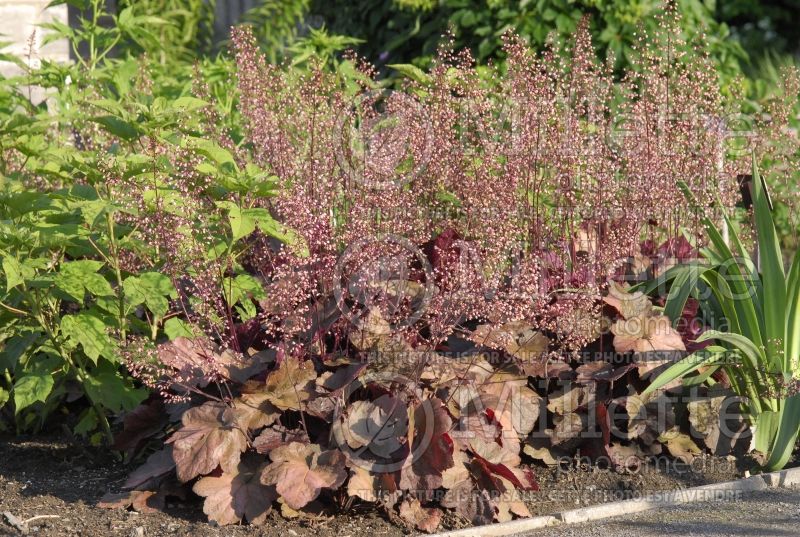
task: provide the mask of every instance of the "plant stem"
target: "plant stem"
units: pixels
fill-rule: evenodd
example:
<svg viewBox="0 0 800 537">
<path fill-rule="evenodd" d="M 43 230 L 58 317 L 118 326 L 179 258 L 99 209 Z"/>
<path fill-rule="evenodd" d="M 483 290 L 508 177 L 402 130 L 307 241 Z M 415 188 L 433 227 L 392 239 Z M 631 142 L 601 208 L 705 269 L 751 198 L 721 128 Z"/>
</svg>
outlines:
<svg viewBox="0 0 800 537">
<path fill-rule="evenodd" d="M 118 297 L 118 321 L 120 332 L 120 336 L 122 344 L 126 344 L 125 300 L 122 275 L 120 265 L 119 256 L 119 252 L 114 230 L 114 220 L 111 212 L 106 212 L 106 220 L 108 231 L 110 247 L 110 251 L 113 261 L 113 266 L 116 278 Z"/>
<path fill-rule="evenodd" d="M 2 307 L 7 310 L 18 315 L 27 315 L 27 312 L 24 311 L 13 307 L 4 303 L 0 300 L 0 307 Z"/>
<path fill-rule="evenodd" d="M 83 364 L 77 364 L 72 358 L 71 354 L 65 350 L 61 344 L 55 336 L 51 327 L 40 308 L 38 293 L 29 294 L 34 316 L 45 331 L 47 335 L 54 347 L 69 366 L 73 368 L 77 378 L 84 390 L 84 393 L 91 404 L 97 415 L 106 436 L 109 445 L 113 444 L 114 438 L 112 433 L 106 416 L 102 406 L 96 401 L 93 398 L 86 389 L 87 381 Z"/>
</svg>

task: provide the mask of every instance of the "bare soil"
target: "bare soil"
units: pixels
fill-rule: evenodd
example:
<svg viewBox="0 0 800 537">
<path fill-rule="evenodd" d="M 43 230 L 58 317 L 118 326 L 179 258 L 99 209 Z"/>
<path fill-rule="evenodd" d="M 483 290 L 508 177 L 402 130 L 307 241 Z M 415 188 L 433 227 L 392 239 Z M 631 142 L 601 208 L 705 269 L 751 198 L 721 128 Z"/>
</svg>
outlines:
<svg viewBox="0 0 800 537">
<path fill-rule="evenodd" d="M 199 498 L 168 502 L 166 512 L 143 514 L 121 509 L 110 510 L 94 507 L 106 492 L 117 492 L 132 468 L 119 462 L 106 450 L 91 448 L 71 440 L 53 436 L 41 438 L 0 438 L 0 535 L 17 535 L 22 534 L 2 514 L 9 513 L 19 522 L 42 516 L 28 523 L 30 535 L 67 537 L 110 536 L 136 537 L 175 536 L 271 536 L 292 537 L 308 536 L 323 537 L 399 536 L 411 533 L 408 529 L 398 526 L 367 504 L 356 505 L 335 517 L 316 519 L 284 519 L 274 510 L 263 527 L 242 526 L 219 528 L 208 523 L 202 511 L 202 504 Z M 568 469 L 534 467 L 542 490 L 527 495 L 526 500 L 532 515 L 549 514 L 592 504 L 629 498 L 642 493 L 681 488 L 736 479 L 755 466 L 751 459 L 699 458 L 690 466 L 664 460 L 634 472 L 621 473 L 578 464 Z M 449 513 L 444 520 L 445 529 L 464 527 L 468 524 Z"/>
</svg>

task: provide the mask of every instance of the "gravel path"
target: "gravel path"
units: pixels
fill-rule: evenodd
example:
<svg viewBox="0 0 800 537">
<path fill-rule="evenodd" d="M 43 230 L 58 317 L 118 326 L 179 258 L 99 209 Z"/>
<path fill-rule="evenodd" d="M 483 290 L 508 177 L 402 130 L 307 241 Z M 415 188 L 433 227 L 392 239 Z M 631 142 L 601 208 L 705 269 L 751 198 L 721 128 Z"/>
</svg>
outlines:
<svg viewBox="0 0 800 537">
<path fill-rule="evenodd" d="M 800 536 L 800 489 L 771 489 L 763 491 L 743 494 L 740 500 L 725 502 L 707 502 L 677 506 L 616 518 L 603 522 L 594 522 L 532 531 L 521 535 L 528 537 L 659 537 L 674 535 L 690 537 L 726 537 L 730 536 L 779 537 Z"/>
</svg>

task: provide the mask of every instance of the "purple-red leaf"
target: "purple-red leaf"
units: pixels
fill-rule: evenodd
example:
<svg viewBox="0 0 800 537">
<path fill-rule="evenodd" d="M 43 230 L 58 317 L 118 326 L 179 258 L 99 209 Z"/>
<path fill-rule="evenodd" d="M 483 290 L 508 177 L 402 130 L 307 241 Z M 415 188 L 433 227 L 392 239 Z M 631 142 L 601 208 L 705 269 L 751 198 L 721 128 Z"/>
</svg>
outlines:
<svg viewBox="0 0 800 537">
<path fill-rule="evenodd" d="M 270 453 L 271 464 L 267 466 L 262 475 L 262 483 L 275 486 L 283 501 L 291 508 L 297 510 L 302 508 L 307 504 L 318 497 L 323 488 L 335 489 L 342 485 L 347 477 L 344 455 L 339 450 L 322 451 L 318 444 L 303 444 L 294 442 L 274 449 Z"/>
<path fill-rule="evenodd" d="M 203 509 L 210 519 L 220 525 L 235 524 L 245 519 L 252 524 L 260 525 L 264 522 L 271 509 L 272 504 L 277 498 L 275 487 L 261 484 L 261 475 L 265 465 L 265 460 L 257 456 L 249 455 L 242 458 L 235 472 L 224 472 L 218 477 L 204 477 L 196 482 L 193 489 L 196 494 L 205 498 Z"/>
<path fill-rule="evenodd" d="M 399 510 L 400 516 L 409 526 L 432 534 L 439 526 L 441 521 L 442 513 L 439 509 L 422 507 L 420 501 L 415 498 L 406 498 L 400 505 Z"/>
<path fill-rule="evenodd" d="M 163 430 L 168 421 L 163 402 L 159 399 L 152 397 L 125 415 L 123 422 L 123 430 L 115 436 L 113 448 L 120 451 L 135 452 L 143 445 L 145 440 Z"/>
<path fill-rule="evenodd" d="M 437 398 L 430 398 L 417 405 L 413 412 L 414 428 L 409 431 L 412 462 L 402 469 L 400 486 L 403 490 L 430 491 L 441 486 L 442 482 L 442 472 L 453 466 L 453 442 L 448 433 L 452 425 L 452 421 L 441 400 Z"/>
<path fill-rule="evenodd" d="M 130 474 L 122 488 L 127 489 L 148 488 L 151 484 L 153 485 L 167 474 L 175 469 L 175 463 L 173 457 L 173 448 L 170 444 L 162 449 L 150 455 L 145 463 Z"/>
<path fill-rule="evenodd" d="M 233 410 L 220 402 L 208 402 L 199 407 L 193 408 L 184 413 L 182 420 L 183 426 L 167 441 L 173 445 L 173 456 L 176 464 L 178 478 L 184 483 L 199 475 L 208 474 L 218 466 L 228 472 L 235 472 L 239 462 L 241 454 L 247 448 L 247 440 Z"/>
<path fill-rule="evenodd" d="M 293 442 L 306 443 L 310 443 L 308 436 L 303 430 L 297 429 L 288 429 L 278 424 L 263 430 L 260 435 L 253 440 L 253 447 L 258 453 L 265 454 L 269 454 L 273 449 Z"/>
</svg>

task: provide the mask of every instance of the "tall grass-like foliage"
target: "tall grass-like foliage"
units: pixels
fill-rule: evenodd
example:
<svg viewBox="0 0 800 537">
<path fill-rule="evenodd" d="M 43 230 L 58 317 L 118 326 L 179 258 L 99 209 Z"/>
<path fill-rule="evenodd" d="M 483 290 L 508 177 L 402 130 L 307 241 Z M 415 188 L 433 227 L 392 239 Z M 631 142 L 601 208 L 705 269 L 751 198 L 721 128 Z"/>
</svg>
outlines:
<svg viewBox="0 0 800 537">
<path fill-rule="evenodd" d="M 682 360 L 665 371 L 648 387 L 647 392 L 652 392 L 673 381 L 701 370 L 701 378 L 707 378 L 718 369 L 725 370 L 735 391 L 740 395 L 755 425 L 755 448 L 766 455 L 765 467 L 770 470 L 780 469 L 787 463 L 793 451 L 800 427 L 800 396 L 797 389 L 800 378 L 800 253 L 796 254 L 787 274 L 771 211 L 771 203 L 757 166 L 753 165 L 753 197 L 758 249 L 758 268 L 751 260 L 734 228 L 726 216 L 724 225 L 729 228 L 732 247 L 728 246 L 719 227 L 707 216 L 702 220 L 713 247 L 705 251 L 707 260 L 688 266 L 678 267 L 665 274 L 663 281 L 673 280 L 666 307 L 673 317 L 682 311 L 688 295 L 698 290 L 707 290 L 708 304 L 713 311 L 711 317 L 719 326 L 702 334 L 697 341 L 716 343 Z M 690 202 L 696 202 L 689 191 L 684 189 Z"/>
</svg>

